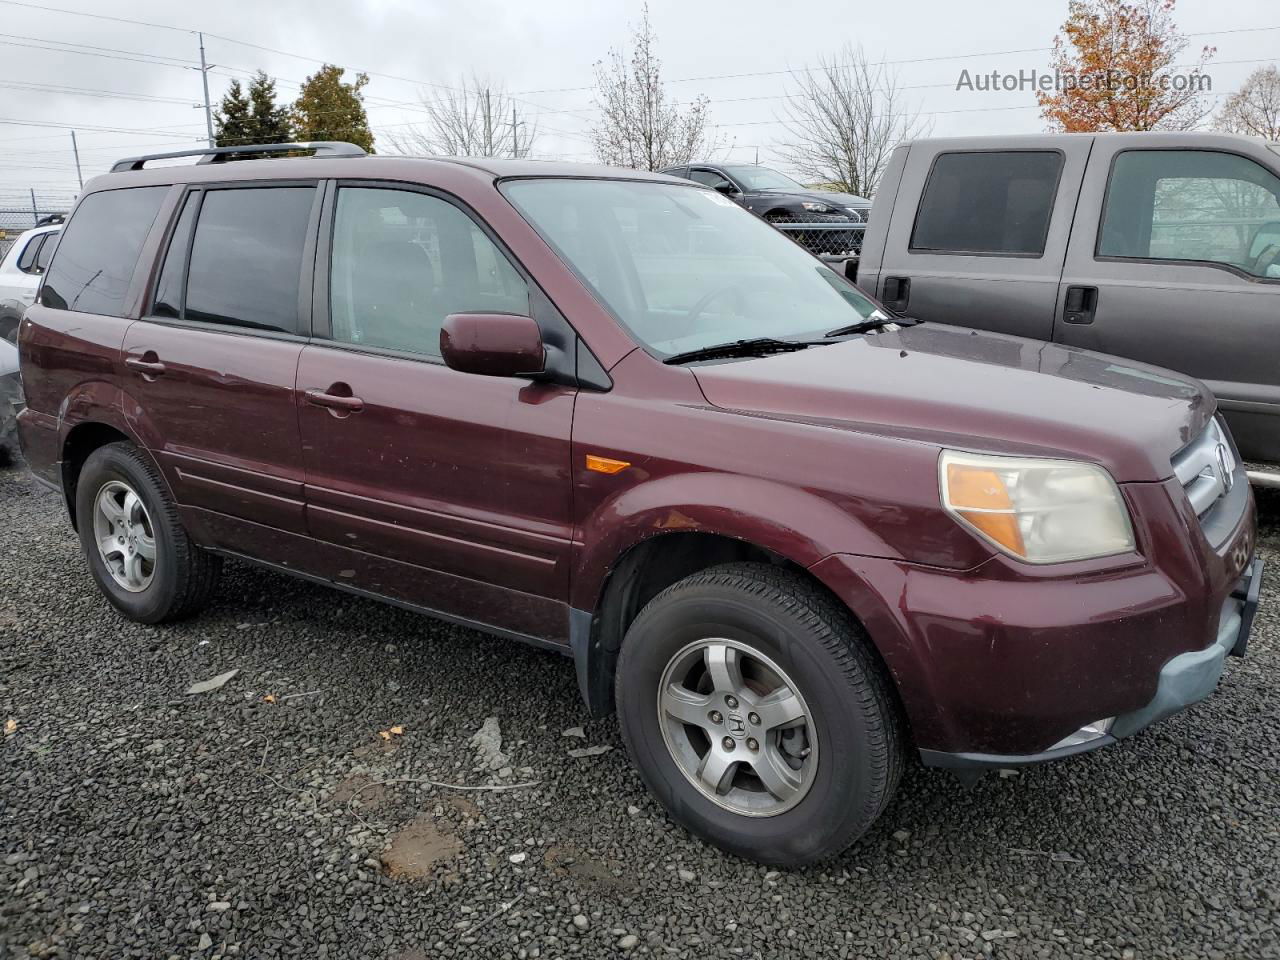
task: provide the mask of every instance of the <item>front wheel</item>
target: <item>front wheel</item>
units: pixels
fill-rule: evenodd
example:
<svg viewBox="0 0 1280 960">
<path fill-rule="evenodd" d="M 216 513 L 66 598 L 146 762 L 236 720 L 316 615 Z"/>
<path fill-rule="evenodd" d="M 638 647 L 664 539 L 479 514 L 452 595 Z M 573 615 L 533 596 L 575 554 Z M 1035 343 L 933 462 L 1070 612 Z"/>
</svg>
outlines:
<svg viewBox="0 0 1280 960">
<path fill-rule="evenodd" d="M 129 443 L 112 443 L 95 450 L 86 460 L 76 483 L 76 514 L 78 533 L 91 574 L 105 597 L 129 619 L 146 623 L 173 621 L 189 615 L 206 605 L 215 590 L 221 567 L 221 559 L 204 551 L 192 542 L 178 517 L 177 511 L 152 463 Z"/>
<path fill-rule="evenodd" d="M 896 790 L 904 756 L 897 704 L 863 631 L 839 604 L 802 576 L 762 564 L 742 563 L 713 568 L 682 580 L 653 599 L 635 620 L 625 639 L 617 669 L 616 696 L 624 741 L 646 784 L 677 822 L 726 850 L 763 863 L 794 866 L 818 861 L 844 850 L 869 828 Z"/>
</svg>

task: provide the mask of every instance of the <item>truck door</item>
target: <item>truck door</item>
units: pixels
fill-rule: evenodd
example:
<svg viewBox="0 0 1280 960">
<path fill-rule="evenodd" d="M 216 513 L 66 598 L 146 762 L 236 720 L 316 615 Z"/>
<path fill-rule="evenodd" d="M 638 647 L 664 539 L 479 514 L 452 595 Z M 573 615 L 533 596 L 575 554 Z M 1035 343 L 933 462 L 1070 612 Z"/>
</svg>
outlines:
<svg viewBox="0 0 1280 960">
<path fill-rule="evenodd" d="M 1051 338 L 1054 310 L 1075 200 L 1087 160 L 1091 137 L 1017 137 L 1015 147 L 990 148 L 978 139 L 925 141 L 911 145 L 899 186 L 875 293 L 889 308 L 909 316 L 1043 339 Z"/>
<path fill-rule="evenodd" d="M 1175 147 L 1165 134 L 1099 138 L 1090 159 L 1059 293 L 1055 340 L 1167 367 L 1202 379 L 1217 396 L 1243 454 L 1249 459 L 1280 461 L 1280 233 L 1280 158 L 1259 141 L 1203 135 L 1180 138 Z"/>
</svg>

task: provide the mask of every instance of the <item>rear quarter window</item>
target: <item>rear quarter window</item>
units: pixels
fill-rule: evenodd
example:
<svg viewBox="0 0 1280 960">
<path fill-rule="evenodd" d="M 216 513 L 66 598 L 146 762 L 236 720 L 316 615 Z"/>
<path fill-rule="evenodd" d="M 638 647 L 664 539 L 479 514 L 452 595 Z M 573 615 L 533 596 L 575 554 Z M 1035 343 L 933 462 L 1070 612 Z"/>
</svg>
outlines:
<svg viewBox="0 0 1280 960">
<path fill-rule="evenodd" d="M 46 307 L 119 317 L 125 316 L 125 302 L 141 248 L 155 219 L 168 187 L 158 186 L 105 191 L 84 197 L 63 231 L 44 281 L 41 303 Z"/>
<path fill-rule="evenodd" d="M 920 202 L 910 244 L 911 251 L 1018 256 L 1043 256 L 1057 187 L 1063 164 L 1063 155 L 1055 151 L 984 151 L 944 153 L 936 158 Z"/>
</svg>

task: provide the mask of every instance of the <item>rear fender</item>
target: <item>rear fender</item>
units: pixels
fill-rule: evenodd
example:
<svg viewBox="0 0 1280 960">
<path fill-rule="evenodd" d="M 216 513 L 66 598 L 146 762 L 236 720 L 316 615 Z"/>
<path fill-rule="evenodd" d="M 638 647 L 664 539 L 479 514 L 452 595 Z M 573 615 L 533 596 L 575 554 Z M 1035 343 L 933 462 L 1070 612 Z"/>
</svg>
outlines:
<svg viewBox="0 0 1280 960">
<path fill-rule="evenodd" d="M 117 385 L 102 381 L 88 381 L 78 385 L 63 401 L 58 413 L 57 468 L 69 514 L 75 523 L 75 479 L 67 475 L 67 457 L 68 443 L 77 428 L 89 425 L 106 426 L 121 434 L 128 440 L 159 469 L 148 440 L 154 440 L 154 429 L 149 437 L 137 428 L 150 426 L 147 421 L 126 415 L 126 404 L 131 400 Z M 172 498 L 172 490 L 168 488 L 168 480 L 161 471 L 161 477 L 166 486 L 166 491 Z"/>
</svg>

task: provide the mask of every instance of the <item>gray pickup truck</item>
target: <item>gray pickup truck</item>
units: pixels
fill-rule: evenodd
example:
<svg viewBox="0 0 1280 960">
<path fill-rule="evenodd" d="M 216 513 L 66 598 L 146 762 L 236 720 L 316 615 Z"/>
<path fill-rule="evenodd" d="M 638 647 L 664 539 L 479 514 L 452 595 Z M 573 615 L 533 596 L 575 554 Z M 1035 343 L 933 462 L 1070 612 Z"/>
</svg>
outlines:
<svg viewBox="0 0 1280 960">
<path fill-rule="evenodd" d="M 1131 133 L 923 139 L 898 146 L 874 201 L 856 274 L 859 284 L 900 314 L 1087 348 L 1184 372 L 1204 381 L 1214 392 L 1246 460 L 1280 463 L 1280 145 L 1249 138 L 1201 133 Z M 1280 485 L 1274 465 L 1250 474 L 1256 482 Z"/>
</svg>

